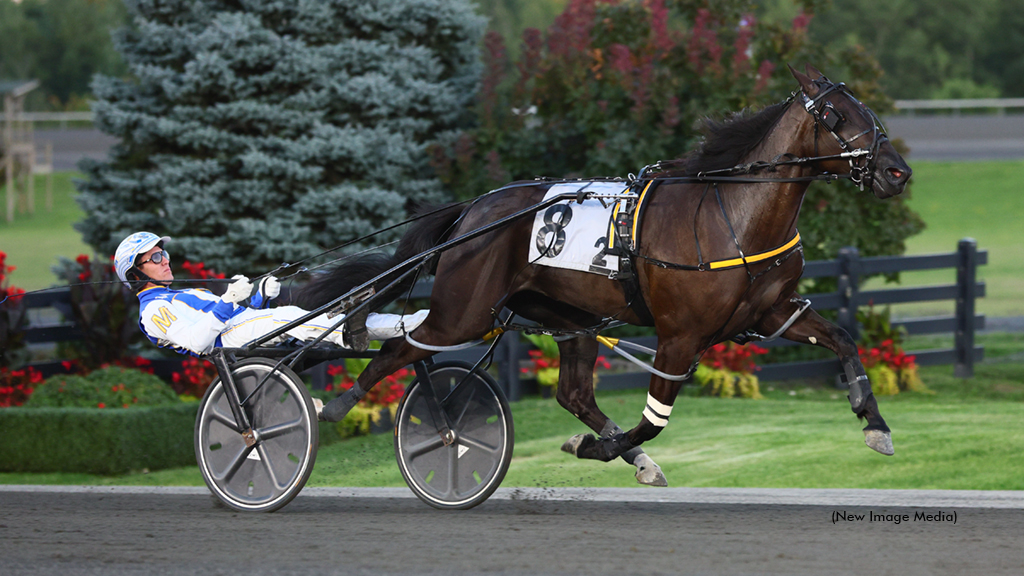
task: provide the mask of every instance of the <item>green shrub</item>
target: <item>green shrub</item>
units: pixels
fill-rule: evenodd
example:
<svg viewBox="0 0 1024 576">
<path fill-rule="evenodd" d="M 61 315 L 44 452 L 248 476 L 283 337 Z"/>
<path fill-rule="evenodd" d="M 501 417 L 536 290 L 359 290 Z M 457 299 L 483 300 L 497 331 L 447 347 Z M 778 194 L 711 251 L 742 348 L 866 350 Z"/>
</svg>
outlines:
<svg viewBox="0 0 1024 576">
<path fill-rule="evenodd" d="M 93 408 L 9 408 L 0 410 L 0 472 L 80 472 L 111 475 L 126 473 L 133 470 L 169 468 L 195 464 L 193 437 L 198 404 L 194 403 L 177 404 L 128 410 L 101 410 Z"/>
<path fill-rule="evenodd" d="M 177 404 L 181 402 L 170 386 L 154 375 L 138 370 L 127 369 L 119 367 L 109 367 L 92 372 L 88 376 L 64 375 L 51 377 L 38 387 L 26 403 L 25 407 L 37 408 L 48 407 L 116 408 Z"/>
</svg>

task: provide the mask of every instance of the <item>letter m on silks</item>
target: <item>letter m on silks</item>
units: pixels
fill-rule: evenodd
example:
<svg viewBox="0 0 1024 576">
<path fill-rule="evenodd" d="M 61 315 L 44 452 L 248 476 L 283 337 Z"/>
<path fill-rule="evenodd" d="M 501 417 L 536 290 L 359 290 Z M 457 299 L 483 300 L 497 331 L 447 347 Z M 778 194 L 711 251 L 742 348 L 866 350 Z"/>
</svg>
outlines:
<svg viewBox="0 0 1024 576">
<path fill-rule="evenodd" d="M 164 334 L 166 334 L 172 322 L 178 319 L 165 307 L 161 307 L 159 310 L 160 314 L 152 316 L 152 322 L 161 329 Z"/>
</svg>

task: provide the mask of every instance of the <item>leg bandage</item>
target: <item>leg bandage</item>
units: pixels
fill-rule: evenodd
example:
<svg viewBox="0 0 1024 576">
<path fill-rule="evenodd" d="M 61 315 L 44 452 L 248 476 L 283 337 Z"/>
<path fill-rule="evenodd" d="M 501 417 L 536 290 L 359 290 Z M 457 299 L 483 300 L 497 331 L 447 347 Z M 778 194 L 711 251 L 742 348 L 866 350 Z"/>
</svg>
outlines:
<svg viewBox="0 0 1024 576">
<path fill-rule="evenodd" d="M 643 412 L 643 416 L 650 422 L 656 426 L 661 427 L 667 426 L 669 417 L 673 406 L 664 404 L 657 400 L 649 393 L 647 399 L 647 405 Z"/>
</svg>

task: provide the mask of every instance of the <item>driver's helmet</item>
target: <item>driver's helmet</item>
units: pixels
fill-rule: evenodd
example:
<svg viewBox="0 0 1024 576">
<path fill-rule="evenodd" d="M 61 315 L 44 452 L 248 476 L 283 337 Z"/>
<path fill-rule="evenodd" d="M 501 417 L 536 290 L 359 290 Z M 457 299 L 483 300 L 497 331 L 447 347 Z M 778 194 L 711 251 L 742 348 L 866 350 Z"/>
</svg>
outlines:
<svg viewBox="0 0 1024 576">
<path fill-rule="evenodd" d="M 115 268 L 117 276 L 127 287 L 132 288 L 126 276 L 128 272 L 133 266 L 137 256 L 148 251 L 158 244 L 162 245 L 171 239 L 167 236 L 161 237 L 149 232 L 137 232 L 124 239 L 119 245 L 115 254 Z"/>
</svg>

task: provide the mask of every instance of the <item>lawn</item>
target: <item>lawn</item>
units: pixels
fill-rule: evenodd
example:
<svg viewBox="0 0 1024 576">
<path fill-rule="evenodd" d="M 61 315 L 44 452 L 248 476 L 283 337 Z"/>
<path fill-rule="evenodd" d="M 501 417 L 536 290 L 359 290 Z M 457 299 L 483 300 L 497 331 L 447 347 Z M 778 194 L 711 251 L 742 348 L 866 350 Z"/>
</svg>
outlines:
<svg viewBox="0 0 1024 576">
<path fill-rule="evenodd" d="M 883 457 L 864 446 L 861 428 L 842 393 L 819 383 L 794 382 L 765 384 L 763 400 L 722 400 L 684 394 L 677 400 L 670 425 L 644 448 L 663 468 L 671 486 L 1024 490 L 1024 483 L 1024 387 L 1024 334 L 983 334 L 978 339 L 990 352 L 971 380 L 954 379 L 951 366 L 922 368 L 922 376 L 931 393 L 907 393 L 878 399 L 882 412 L 893 430 L 896 456 Z M 558 450 L 569 436 L 587 430 L 552 399 L 531 398 L 512 404 L 516 433 L 514 458 L 503 487 L 635 486 L 631 468 L 619 462 L 605 464 L 578 460 Z M 393 457 L 392 435 L 384 434 L 351 439 L 322 448 L 308 486 L 405 486 Z M 0 484 L 204 485 L 196 466 L 116 477 L 104 477 L 81 474 L 0 474 Z M 644 390 L 599 393 L 599 403 L 610 416 L 626 428 L 636 424 L 647 397 Z M 908 348 L 923 348 L 941 344 L 941 336 L 908 341 Z"/>
<path fill-rule="evenodd" d="M 73 229 L 73 223 L 82 219 L 83 213 L 74 199 L 76 193 L 71 180 L 82 176 L 76 172 L 58 172 L 53 175 L 53 211 L 46 211 L 44 200 L 44 176 L 36 176 L 36 210 L 34 214 L 17 213 L 13 224 L 6 221 L 6 202 L 0 210 L 0 251 L 8 253 L 7 264 L 17 268 L 10 279 L 14 285 L 29 290 L 48 287 L 57 281 L 50 269 L 61 256 L 72 258 L 80 254 L 92 254 L 92 249 L 82 241 L 79 233 Z M 0 186 L 0 198 L 5 198 L 6 186 Z"/>
<path fill-rule="evenodd" d="M 978 312 L 993 316 L 1024 315 L 1024 246 L 1018 238 L 1021 227 L 1019 217 L 1024 211 L 1024 163 L 1020 161 L 995 161 L 991 162 L 915 162 L 912 206 L 929 225 L 923 233 L 908 240 L 908 254 L 952 252 L 961 238 L 972 237 L 978 240 L 979 248 L 989 250 L 989 265 L 980 268 L 980 278 L 987 282 L 987 296 L 977 303 Z M 70 180 L 82 176 L 78 173 L 64 172 L 54 176 L 54 211 L 48 212 L 40 205 L 33 216 L 19 215 L 13 225 L 0 220 L 0 250 L 8 253 L 8 263 L 18 268 L 12 278 L 13 284 L 28 289 L 44 288 L 56 281 L 50 270 L 59 255 L 72 258 L 81 253 L 92 253 L 71 226 L 83 216 L 74 199 L 75 192 Z M 955 270 L 904 273 L 902 284 L 908 286 L 955 282 Z M 953 313 L 953 301 L 896 306 L 893 311 L 897 316 Z M 880 287 L 881 281 L 867 283 L 866 288 Z M 41 190 L 41 176 L 36 189 Z"/>
<path fill-rule="evenodd" d="M 997 162 L 914 162 L 913 189 L 910 205 L 928 223 L 925 232 L 907 240 L 907 254 L 923 254 L 955 251 L 959 240 L 968 236 L 977 239 L 979 248 L 989 251 L 988 265 L 979 268 L 979 279 L 986 281 L 987 295 L 976 304 L 978 312 L 993 316 L 1024 316 L 1024 244 L 1019 240 L 1022 228 L 1020 219 L 1024 212 L 1024 161 L 1001 161 Z M 956 281 L 955 269 L 902 273 L 902 284 L 908 286 L 951 283 Z M 894 315 L 953 314 L 954 302 L 902 304 L 893 308 Z M 881 281 L 866 283 L 866 289 L 881 287 Z"/>
</svg>

